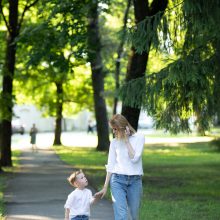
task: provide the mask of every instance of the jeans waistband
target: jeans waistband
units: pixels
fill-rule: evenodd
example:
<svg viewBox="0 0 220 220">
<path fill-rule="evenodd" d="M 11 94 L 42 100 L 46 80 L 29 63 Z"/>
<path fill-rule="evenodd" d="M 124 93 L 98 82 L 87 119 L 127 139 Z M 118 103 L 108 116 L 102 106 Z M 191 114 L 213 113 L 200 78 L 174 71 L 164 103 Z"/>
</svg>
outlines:
<svg viewBox="0 0 220 220">
<path fill-rule="evenodd" d="M 114 173 L 112 174 L 119 176 L 128 178 L 126 177 L 141 177 L 143 175 L 127 175 Z"/>
</svg>

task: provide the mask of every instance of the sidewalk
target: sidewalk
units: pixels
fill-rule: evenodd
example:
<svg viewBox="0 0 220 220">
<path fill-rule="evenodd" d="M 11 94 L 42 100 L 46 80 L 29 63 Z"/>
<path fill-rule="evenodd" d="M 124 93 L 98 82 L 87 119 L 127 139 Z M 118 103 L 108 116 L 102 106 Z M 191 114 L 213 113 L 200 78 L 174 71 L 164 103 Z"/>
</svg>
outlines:
<svg viewBox="0 0 220 220">
<path fill-rule="evenodd" d="M 66 179 L 73 169 L 69 166 L 62 162 L 50 147 L 40 149 L 37 153 L 33 153 L 30 149 L 26 148 L 23 150 L 20 159 L 21 166 L 14 174 L 10 174 L 4 198 L 6 203 L 6 220 L 59 220 L 64 219 L 64 209 L 63 207 L 68 194 L 72 191 L 72 187 L 68 183 Z M 91 220 L 113 220 L 113 212 L 111 202 L 103 199 L 91 208 Z"/>
</svg>

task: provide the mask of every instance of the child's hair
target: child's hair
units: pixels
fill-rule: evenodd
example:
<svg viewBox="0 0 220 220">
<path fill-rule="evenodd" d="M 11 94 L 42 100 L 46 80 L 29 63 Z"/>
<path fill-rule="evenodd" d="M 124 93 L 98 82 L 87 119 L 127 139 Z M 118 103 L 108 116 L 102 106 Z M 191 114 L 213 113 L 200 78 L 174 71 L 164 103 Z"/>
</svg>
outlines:
<svg viewBox="0 0 220 220">
<path fill-rule="evenodd" d="M 74 171 L 67 179 L 70 184 L 75 187 L 75 182 L 77 177 L 80 173 L 84 173 L 83 172 L 82 170 L 77 170 L 79 171 Z"/>
</svg>

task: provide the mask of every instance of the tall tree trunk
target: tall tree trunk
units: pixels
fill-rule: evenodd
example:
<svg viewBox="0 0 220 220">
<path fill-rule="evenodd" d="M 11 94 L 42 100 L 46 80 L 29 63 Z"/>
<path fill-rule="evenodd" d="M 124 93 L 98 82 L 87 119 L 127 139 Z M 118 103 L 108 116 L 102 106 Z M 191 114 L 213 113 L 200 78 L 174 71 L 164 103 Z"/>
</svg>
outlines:
<svg viewBox="0 0 220 220">
<path fill-rule="evenodd" d="M 215 41 L 213 45 L 216 51 L 215 54 L 216 58 L 216 62 L 217 70 L 215 74 L 214 92 L 214 95 L 215 99 L 214 97 L 215 109 L 217 118 L 216 122 L 217 126 L 220 126 L 220 99 L 218 98 L 220 93 L 220 63 L 219 64 L 220 58 L 220 41 Z"/>
<path fill-rule="evenodd" d="M 119 91 L 118 90 L 120 86 L 120 79 L 119 81 L 120 72 L 121 60 L 123 52 L 123 49 L 125 41 L 126 32 L 128 16 L 131 3 L 131 0 L 128 0 L 126 9 L 125 10 L 123 22 L 122 34 L 120 43 L 117 50 L 117 57 L 115 65 L 116 65 L 115 76 L 115 91 Z M 115 114 L 117 113 L 118 97 L 116 96 L 114 97 L 113 114 Z"/>
<path fill-rule="evenodd" d="M 2 141 L 1 138 L 2 138 L 1 133 L 2 132 L 2 124 L 1 124 L 1 120 L 0 120 L 0 148 L 3 145 L 1 144 Z M 2 170 L 1 163 L 0 163 L 0 173 L 4 170 Z M 1 156 L 0 159 L 1 159 Z M 1 110 L 1 109 L 0 109 Z M 0 119 L 1 119 L 1 118 Z"/>
<path fill-rule="evenodd" d="M 99 1 L 95 0 L 90 2 L 89 8 L 88 23 L 88 59 L 91 65 L 92 75 L 92 81 L 94 96 L 94 100 L 95 114 L 97 126 L 98 143 L 97 150 L 102 151 L 107 151 L 109 146 L 109 136 L 108 123 L 106 105 L 104 97 L 103 98 L 104 92 L 104 77 L 102 60 L 101 53 L 101 40 L 99 35 L 98 14 L 98 2 Z"/>
<path fill-rule="evenodd" d="M 196 124 L 197 134 L 201 136 L 205 136 L 205 132 L 204 127 L 202 124 L 203 124 L 202 115 L 201 117 L 202 111 L 201 109 L 197 109 L 195 113 L 196 119 Z"/>
<path fill-rule="evenodd" d="M 145 74 L 150 48 L 151 43 L 149 43 L 149 51 L 146 51 L 141 54 L 136 53 L 135 49 L 133 46 L 131 49 L 131 56 L 129 60 L 126 77 L 127 82 L 133 79 L 140 78 L 138 77 L 143 77 Z M 168 0 L 161 1 L 157 0 L 154 0 L 150 6 L 147 0 L 134 0 L 134 10 L 135 20 L 136 24 L 137 24 L 143 20 L 148 16 L 152 16 L 159 12 L 159 11 L 163 11 L 167 8 Z M 122 113 L 128 120 L 133 127 L 137 130 L 138 126 L 138 122 L 141 109 L 128 106 L 125 106 L 123 103 L 122 108 Z"/>
<path fill-rule="evenodd" d="M 2 121 L 1 144 L 1 165 L 4 166 L 12 166 L 11 151 L 11 135 L 12 131 L 11 129 L 11 125 L 13 106 L 13 97 L 12 93 L 13 89 L 13 80 L 15 67 L 16 47 L 15 39 L 18 35 L 18 0 L 10 0 L 9 3 L 9 24 L 8 22 L 9 27 L 7 39 L 6 54 L 5 61 L 3 69 L 3 78 L 2 99 L 4 103 L 4 108 L 2 111 L 2 115 L 3 119 Z"/>
<path fill-rule="evenodd" d="M 63 101 L 63 92 L 62 83 L 56 83 L 57 90 L 57 94 L 56 111 L 56 116 L 55 133 L 55 137 L 53 145 L 61 145 L 61 140 L 62 124 L 62 117 Z"/>
</svg>

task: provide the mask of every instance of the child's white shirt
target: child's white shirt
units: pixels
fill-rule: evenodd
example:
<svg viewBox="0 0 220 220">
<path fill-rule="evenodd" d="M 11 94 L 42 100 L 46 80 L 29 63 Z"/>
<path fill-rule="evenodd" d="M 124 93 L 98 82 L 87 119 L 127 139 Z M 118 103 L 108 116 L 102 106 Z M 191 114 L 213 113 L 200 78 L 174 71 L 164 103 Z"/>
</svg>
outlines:
<svg viewBox="0 0 220 220">
<path fill-rule="evenodd" d="M 78 215 L 85 215 L 90 216 L 90 206 L 93 200 L 92 191 L 86 188 L 82 190 L 81 190 L 77 188 L 73 192 L 69 194 L 65 204 L 64 207 L 70 209 L 69 219 L 70 217 L 70 219 Z"/>
</svg>

